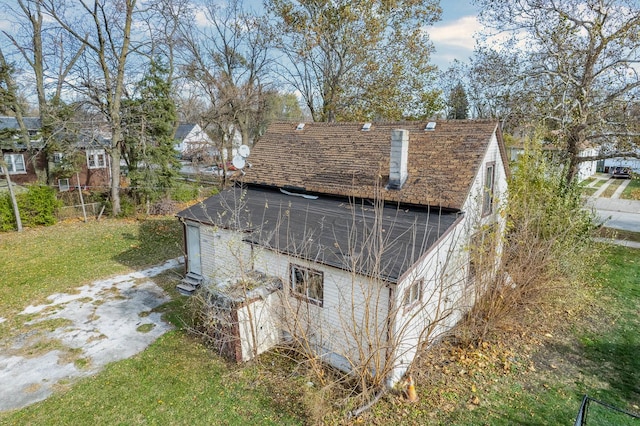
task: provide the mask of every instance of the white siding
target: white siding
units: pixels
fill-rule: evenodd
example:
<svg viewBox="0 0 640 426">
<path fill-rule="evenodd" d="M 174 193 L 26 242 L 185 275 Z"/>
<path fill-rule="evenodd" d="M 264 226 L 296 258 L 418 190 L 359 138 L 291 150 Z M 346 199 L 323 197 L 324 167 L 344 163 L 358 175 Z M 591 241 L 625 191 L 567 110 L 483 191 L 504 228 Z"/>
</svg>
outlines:
<svg viewBox="0 0 640 426">
<path fill-rule="evenodd" d="M 308 336 L 311 345 L 330 363 L 339 368 L 345 368 L 345 362 L 357 362 L 362 348 L 377 347 L 378 356 L 374 357 L 373 368 L 379 368 L 375 363 L 383 361 L 387 336 L 386 327 L 389 299 L 389 288 L 382 283 L 373 283 L 363 277 L 335 268 L 314 263 L 257 247 L 252 247 L 241 240 L 243 235 L 230 231 L 202 225 L 201 236 L 203 274 L 209 281 L 215 283 L 238 277 L 244 272 L 254 269 L 281 278 L 285 287 L 281 296 L 279 329 L 298 337 Z M 319 306 L 299 299 L 291 295 L 289 269 L 291 263 L 322 272 L 324 277 L 323 306 Z M 247 307 L 239 311 L 239 319 L 244 328 L 240 331 L 245 337 L 250 336 Z M 257 304 L 251 308 L 254 315 L 265 315 L 267 307 Z M 243 359 L 251 353 L 251 341 L 247 340 L 242 347 Z M 270 339 L 266 337 L 264 342 L 258 341 L 259 351 L 263 351 Z M 266 336 L 273 336 L 271 325 L 267 325 Z"/>
<path fill-rule="evenodd" d="M 614 167 L 619 166 L 624 167 L 628 167 L 636 173 L 640 173 L 640 159 L 636 158 L 628 157 L 617 157 L 615 158 L 611 158 L 604 161 L 604 168 L 610 167 Z"/>
<path fill-rule="evenodd" d="M 279 301 L 279 295 L 276 293 L 271 293 L 264 299 L 259 299 L 251 302 L 241 307 L 237 310 L 240 339 L 241 343 L 242 361 L 247 361 L 258 355 L 270 349 L 281 342 L 281 334 L 278 327 L 279 323 L 277 318 Z"/>
<path fill-rule="evenodd" d="M 469 241 L 472 234 L 479 226 L 498 221 L 500 232 L 504 229 L 505 222 L 500 212 L 503 202 L 506 202 L 507 182 L 504 166 L 495 134 L 494 133 L 482 163 L 478 170 L 471 189 L 463 208 L 464 216 L 451 231 L 442 238 L 437 245 L 422 259 L 415 263 L 409 271 L 398 284 L 394 297 L 394 304 L 396 311 L 394 326 L 394 345 L 396 349 L 393 359 L 395 366 L 387 382 L 391 386 L 400 380 L 415 357 L 421 345 L 430 344 L 452 328 L 473 303 L 473 289 L 468 288 Z M 482 207 L 486 165 L 491 163 L 495 164 L 494 193 L 494 207 L 491 214 L 482 216 Z M 422 304 L 407 310 L 402 305 L 406 289 L 417 279 L 424 279 Z"/>
</svg>

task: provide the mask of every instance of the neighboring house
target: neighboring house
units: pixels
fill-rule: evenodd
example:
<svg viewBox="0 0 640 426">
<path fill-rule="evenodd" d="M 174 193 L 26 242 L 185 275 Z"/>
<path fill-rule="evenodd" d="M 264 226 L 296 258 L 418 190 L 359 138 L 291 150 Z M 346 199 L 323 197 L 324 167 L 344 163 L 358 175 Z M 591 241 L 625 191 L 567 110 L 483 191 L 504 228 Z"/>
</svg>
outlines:
<svg viewBox="0 0 640 426">
<path fill-rule="evenodd" d="M 420 349 L 450 329 L 472 305 L 482 271 L 477 266 L 478 257 L 493 253 L 491 274 L 499 262 L 500 243 L 488 245 L 482 241 L 490 231 L 501 232 L 505 221 L 498 211 L 507 191 L 507 158 L 499 124 L 492 121 L 455 120 L 432 122 L 370 123 L 274 123 L 254 148 L 239 184 L 177 214 L 184 225 L 187 276 L 179 288 L 189 293 L 198 282 L 211 291 L 245 283 L 248 275 L 270 276 L 271 289 L 260 294 L 250 290 L 244 302 L 231 304 L 236 340 L 235 359 L 246 360 L 281 341 L 299 341 L 324 361 L 344 371 L 363 368 L 386 379 L 389 386 L 399 381 Z M 273 282 L 282 282 L 281 290 L 273 292 Z"/>
<path fill-rule="evenodd" d="M 579 183 L 580 182 L 595 174 L 598 170 L 598 160 L 590 160 L 588 161 L 583 161 L 578 164 L 577 178 Z M 542 149 L 548 156 L 550 160 L 554 161 L 559 164 L 561 164 L 561 155 L 562 151 L 558 148 L 552 147 L 546 147 Z M 525 152 L 525 148 L 521 146 L 512 146 L 507 148 L 509 155 L 509 161 L 514 162 Z M 598 155 L 598 148 L 591 147 L 580 151 L 579 156 L 592 158 Z"/>
<path fill-rule="evenodd" d="M 74 150 L 70 153 L 54 151 L 49 159 L 49 170 L 59 190 L 64 191 L 80 187 L 91 190 L 107 190 L 111 183 L 111 158 L 107 150 L 110 146 L 110 141 L 99 133 L 89 132 L 81 132 L 74 144 Z"/>
<path fill-rule="evenodd" d="M 41 150 L 43 147 L 42 139 L 40 136 L 40 122 L 39 118 L 33 117 L 24 117 L 24 123 L 28 130 L 30 141 L 30 146 L 26 146 L 22 138 L 15 133 L 10 140 L 0 140 L 0 147 L 12 181 L 17 184 L 24 184 L 36 182 L 38 179 L 38 172 L 44 171 L 45 165 L 45 159 Z M 20 132 L 20 128 L 15 117 L 10 117 L 0 116 L 0 131 Z"/>
<path fill-rule="evenodd" d="M 176 142 L 174 146 L 176 151 L 184 158 L 190 158 L 196 155 L 214 156 L 217 152 L 215 145 L 205 131 L 197 124 L 180 124 L 177 129 L 174 138 Z"/>
<path fill-rule="evenodd" d="M 25 117 L 24 121 L 31 139 L 31 147 L 26 147 L 20 136 L 13 136 L 11 141 L 1 141 L 3 157 L 8 166 L 13 182 L 19 184 L 34 183 L 38 181 L 38 175 L 45 175 L 49 173 L 54 184 L 62 191 L 80 186 L 87 189 L 104 189 L 110 186 L 110 157 L 105 149 L 110 145 L 108 140 L 94 132 L 81 132 L 73 146 L 73 153 L 65 152 L 54 152 L 49 156 L 48 161 L 43 150 L 44 144 L 40 135 L 41 124 L 38 117 Z M 19 126 L 15 117 L 0 117 L 0 131 L 6 129 L 16 132 L 20 131 Z M 78 161 L 77 156 L 82 157 Z"/>
</svg>

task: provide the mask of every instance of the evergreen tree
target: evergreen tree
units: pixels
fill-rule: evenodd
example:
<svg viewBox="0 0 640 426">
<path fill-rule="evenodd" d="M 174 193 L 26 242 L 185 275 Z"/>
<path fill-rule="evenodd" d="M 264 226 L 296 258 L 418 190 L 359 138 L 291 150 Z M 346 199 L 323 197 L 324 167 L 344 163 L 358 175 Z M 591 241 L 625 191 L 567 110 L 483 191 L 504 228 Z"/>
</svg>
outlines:
<svg viewBox="0 0 640 426">
<path fill-rule="evenodd" d="M 468 109 L 469 105 L 465 89 L 459 81 L 456 86 L 451 89 L 447 105 L 448 106 L 448 110 L 447 119 L 468 119 Z"/>
<path fill-rule="evenodd" d="M 133 191 L 138 197 L 140 201 L 150 202 L 158 199 L 167 197 L 179 170 L 179 165 L 174 148 L 174 133 L 177 117 L 175 104 L 171 96 L 171 88 L 167 78 L 167 70 L 158 60 L 152 60 L 147 74 L 137 86 L 137 97 L 123 103 L 124 111 L 125 142 L 123 156 L 127 163 Z"/>
</svg>

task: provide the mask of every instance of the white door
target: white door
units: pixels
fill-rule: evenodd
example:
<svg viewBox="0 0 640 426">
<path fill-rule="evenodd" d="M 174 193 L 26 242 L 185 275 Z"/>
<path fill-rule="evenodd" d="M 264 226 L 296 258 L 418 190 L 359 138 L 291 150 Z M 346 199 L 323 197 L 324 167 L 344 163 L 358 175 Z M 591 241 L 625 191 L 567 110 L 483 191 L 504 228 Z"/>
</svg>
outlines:
<svg viewBox="0 0 640 426">
<path fill-rule="evenodd" d="M 187 225 L 186 229 L 187 249 L 187 272 L 197 275 L 201 275 L 202 271 L 201 263 L 200 234 L 199 227 L 190 225 Z"/>
</svg>

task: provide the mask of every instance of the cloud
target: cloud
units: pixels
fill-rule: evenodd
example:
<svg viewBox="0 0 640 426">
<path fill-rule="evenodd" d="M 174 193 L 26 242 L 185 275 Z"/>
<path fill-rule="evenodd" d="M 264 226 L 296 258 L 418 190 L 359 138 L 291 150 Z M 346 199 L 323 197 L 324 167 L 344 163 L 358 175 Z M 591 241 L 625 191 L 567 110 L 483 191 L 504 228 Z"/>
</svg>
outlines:
<svg viewBox="0 0 640 426">
<path fill-rule="evenodd" d="M 445 24 L 435 25 L 427 30 L 431 41 L 441 50 L 444 48 L 460 48 L 472 51 L 475 45 L 474 34 L 480 31 L 482 27 L 475 16 L 465 16 L 453 21 Z"/>
</svg>

